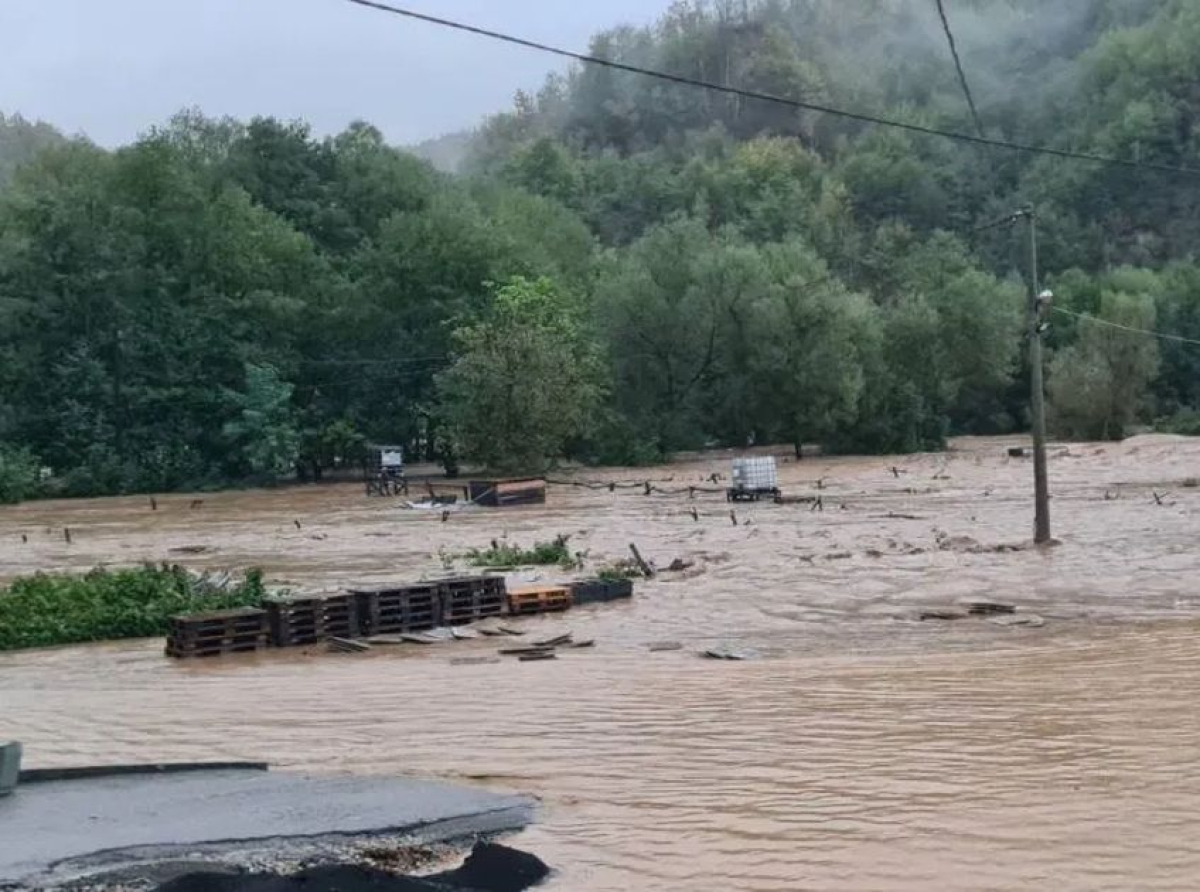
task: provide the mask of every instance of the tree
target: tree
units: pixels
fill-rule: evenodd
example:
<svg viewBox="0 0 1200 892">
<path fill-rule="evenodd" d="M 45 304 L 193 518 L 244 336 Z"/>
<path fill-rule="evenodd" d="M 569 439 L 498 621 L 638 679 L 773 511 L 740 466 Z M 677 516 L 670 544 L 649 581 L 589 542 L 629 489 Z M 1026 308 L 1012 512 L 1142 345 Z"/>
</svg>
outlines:
<svg viewBox="0 0 1200 892">
<path fill-rule="evenodd" d="M 4 187 L 18 168 L 32 160 L 44 149 L 64 144 L 67 140 L 57 129 L 43 122 L 31 122 L 18 115 L 6 116 L 0 111 L 0 190 Z"/>
<path fill-rule="evenodd" d="M 622 256 L 609 258 L 596 288 L 595 313 L 608 344 L 618 408 L 666 452 L 701 445 L 708 434 L 710 410 L 735 419 L 736 437 L 750 433 L 738 396 L 715 397 L 711 385 L 718 376 L 728 381 L 736 369 L 744 369 L 744 360 L 721 348 L 733 346 L 726 338 L 736 336 L 741 320 L 765 282 L 755 251 L 728 232 L 713 237 L 696 218 L 677 218 L 650 232 Z"/>
<path fill-rule="evenodd" d="M 10 504 L 17 503 L 34 495 L 39 488 L 40 478 L 40 467 L 36 459 L 29 450 L 16 447 L 0 442 L 0 504 Z"/>
<path fill-rule="evenodd" d="M 241 392 L 227 392 L 227 399 L 238 410 L 238 416 L 225 425 L 225 435 L 250 472 L 258 476 L 278 477 L 293 471 L 300 453 L 301 440 L 290 403 L 293 386 L 281 380 L 278 371 L 271 367 L 247 364 L 245 389 Z"/>
<path fill-rule="evenodd" d="M 773 436 L 785 438 L 793 444 L 799 458 L 804 442 L 828 443 L 856 422 L 866 381 L 866 367 L 879 349 L 879 311 L 865 296 L 847 292 L 835 278 L 821 274 L 821 267 L 809 250 L 795 243 L 768 247 L 763 253 L 773 281 L 766 296 L 755 306 L 755 344 L 753 359 L 757 392 L 763 395 L 764 425 Z"/>
<path fill-rule="evenodd" d="M 1097 322 L 1082 324 L 1078 341 L 1055 356 L 1049 368 L 1049 390 L 1051 417 L 1055 427 L 1065 436 L 1093 439 L 1120 439 L 1146 406 L 1146 393 L 1159 368 L 1159 351 L 1156 341 L 1151 337 L 1103 324 L 1146 330 L 1153 329 L 1156 316 L 1153 296 L 1111 290 L 1103 292 Z"/>
<path fill-rule="evenodd" d="M 499 471 L 530 472 L 543 470 L 547 463 L 563 455 L 568 442 L 589 432 L 603 392 L 599 360 L 594 346 L 587 337 L 576 306 L 547 279 L 532 280 L 516 278 L 497 288 L 486 310 L 454 330 L 456 359 L 452 367 L 437 377 L 443 425 L 457 456 Z"/>
</svg>

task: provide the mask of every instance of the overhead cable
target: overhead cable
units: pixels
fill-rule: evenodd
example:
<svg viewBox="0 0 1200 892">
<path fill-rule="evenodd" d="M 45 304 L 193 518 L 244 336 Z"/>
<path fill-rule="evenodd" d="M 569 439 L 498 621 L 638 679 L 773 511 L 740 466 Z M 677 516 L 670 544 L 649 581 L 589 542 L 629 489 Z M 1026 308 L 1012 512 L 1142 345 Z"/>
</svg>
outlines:
<svg viewBox="0 0 1200 892">
<path fill-rule="evenodd" d="M 1128 159 L 1020 143 L 931 127 L 833 107 L 683 76 L 572 51 L 524 38 L 372 0 L 346 0 L 352 4 L 574 60 L 589 65 L 596 65 L 682 85 L 839 117 L 851 120 L 967 143 L 1003 149 L 1134 169 L 1195 176 L 1200 176 L 1200 168 L 1143 162 Z"/>
<path fill-rule="evenodd" d="M 1110 321 L 1093 315 L 1074 312 L 1060 307 L 1053 307 L 1054 311 L 1060 314 L 1098 325 L 1136 334 L 1148 336 L 1168 341 L 1192 345 L 1200 346 L 1200 340 L 1178 335 L 1133 327 Z"/>
<path fill-rule="evenodd" d="M 955 37 L 946 12 L 943 0 L 935 0 L 943 28 L 956 69 L 959 81 L 977 130 L 979 136 L 986 138 L 986 134 L 960 58 Z"/>
</svg>

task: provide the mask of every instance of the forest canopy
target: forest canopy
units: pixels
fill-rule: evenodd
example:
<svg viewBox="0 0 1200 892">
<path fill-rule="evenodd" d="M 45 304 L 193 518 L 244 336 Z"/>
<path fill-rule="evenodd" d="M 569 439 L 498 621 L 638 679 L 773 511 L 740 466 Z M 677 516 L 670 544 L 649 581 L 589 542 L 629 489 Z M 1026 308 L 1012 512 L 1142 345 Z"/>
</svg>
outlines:
<svg viewBox="0 0 1200 892">
<path fill-rule="evenodd" d="M 0 116 L 0 500 L 32 495 L 48 467 L 57 492 L 84 494 L 180 489 L 296 473 L 306 478 L 355 459 L 367 441 L 405 444 L 412 454 L 532 472 L 560 458 L 637 464 L 702 445 L 818 444 L 831 451 L 937 450 L 950 434 L 1025 430 L 1023 234 L 1012 227 L 978 227 L 1028 205 L 1038 212 L 1043 278 L 1057 293 L 1047 360 L 1052 424 L 1065 437 L 1120 437 L 1139 424 L 1200 433 L 1200 346 L 1131 332 L 1145 328 L 1200 340 L 1199 177 L 974 146 L 595 67 L 577 67 L 484 122 L 474 135 L 437 143 L 445 174 L 360 122 L 332 137 L 316 137 L 304 123 L 264 117 L 242 122 L 187 111 L 113 152 L 17 116 Z M 993 139 L 1200 169 L 1200 5 L 1184 0 L 965 0 L 948 4 L 985 133 Z M 974 128 L 933 4 L 917 0 L 720 0 L 677 3 L 651 28 L 615 28 L 592 39 L 592 54 L 680 75 L 966 133 Z"/>
</svg>

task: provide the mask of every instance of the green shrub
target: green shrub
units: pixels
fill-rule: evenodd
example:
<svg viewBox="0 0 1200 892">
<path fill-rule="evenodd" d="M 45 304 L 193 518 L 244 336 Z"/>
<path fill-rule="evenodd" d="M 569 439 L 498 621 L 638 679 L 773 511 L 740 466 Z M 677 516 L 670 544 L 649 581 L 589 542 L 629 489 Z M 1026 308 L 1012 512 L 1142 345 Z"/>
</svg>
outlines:
<svg viewBox="0 0 1200 892">
<path fill-rule="evenodd" d="M 492 542 L 491 548 L 485 550 L 473 549 L 464 556 L 470 564 L 481 567 L 506 568 L 525 566 L 557 565 L 573 569 L 579 561 L 572 555 L 568 547 L 569 536 L 561 535 L 549 542 L 536 542 L 532 549 L 526 550 L 515 544 Z"/>
<path fill-rule="evenodd" d="M 167 633 L 172 615 L 261 605 L 265 592 L 260 571 L 250 570 L 242 580 L 215 581 L 207 576 L 193 574 L 181 567 L 164 565 L 122 570 L 96 569 L 84 575 L 38 575 L 16 579 L 7 590 L 0 590 L 0 651 L 93 641 L 156 636 Z"/>
<path fill-rule="evenodd" d="M 598 579 L 611 582 L 637 578 L 641 578 L 644 574 L 638 564 L 634 560 L 626 559 L 602 568 L 595 574 Z"/>
<path fill-rule="evenodd" d="M 1159 420 L 1156 426 L 1160 432 L 1192 436 L 1200 436 L 1200 412 L 1190 408 L 1180 409 L 1174 416 Z"/>
<path fill-rule="evenodd" d="M 34 456 L 29 450 L 0 443 L 0 504 L 14 504 L 35 495 L 39 488 L 39 464 Z"/>
</svg>

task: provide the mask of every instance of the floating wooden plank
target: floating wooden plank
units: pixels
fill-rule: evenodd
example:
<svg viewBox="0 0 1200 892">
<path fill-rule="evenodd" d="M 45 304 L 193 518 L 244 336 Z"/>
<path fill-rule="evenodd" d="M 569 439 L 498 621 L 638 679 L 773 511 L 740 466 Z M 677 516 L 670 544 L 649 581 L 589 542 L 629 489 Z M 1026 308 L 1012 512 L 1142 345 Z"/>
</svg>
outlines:
<svg viewBox="0 0 1200 892">
<path fill-rule="evenodd" d="M 750 659 L 751 655 L 748 652 L 732 650 L 723 648 L 715 648 L 702 651 L 702 656 L 709 659 L 725 661 L 745 661 Z"/>
<path fill-rule="evenodd" d="M 918 615 L 919 620 L 924 621 L 955 621 L 967 618 L 969 615 L 967 611 L 958 609 L 929 609 L 921 611 Z"/>
<path fill-rule="evenodd" d="M 645 578 L 653 578 L 655 574 L 653 567 L 642 557 L 640 551 L 635 543 L 631 543 L 629 547 L 635 561 Z"/>
<path fill-rule="evenodd" d="M 986 616 L 1009 615 L 1017 613 L 1017 606 L 1013 605 L 991 602 L 974 602 L 967 605 L 968 612 L 972 615 L 977 616 Z"/>
<path fill-rule="evenodd" d="M 679 651 L 683 649 L 682 643 L 677 642 L 661 642 L 648 645 L 649 652 L 666 652 Z"/>
<path fill-rule="evenodd" d="M 1045 619 L 1039 615 L 1033 614 L 1017 614 L 1013 615 L 997 615 L 990 618 L 986 621 L 992 624 L 1008 627 L 1019 627 L 1040 628 L 1045 625 Z"/>
<path fill-rule="evenodd" d="M 557 660 L 557 654 L 553 651 L 543 651 L 545 652 L 525 654 L 518 657 L 520 662 L 531 662 L 553 660 Z"/>
<path fill-rule="evenodd" d="M 530 646 L 509 648 L 505 648 L 498 651 L 501 655 L 512 656 L 516 656 L 554 651 L 552 647 L 536 646 Z"/>
</svg>

